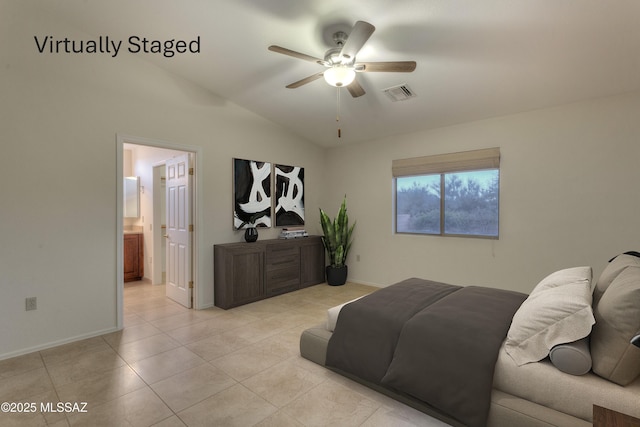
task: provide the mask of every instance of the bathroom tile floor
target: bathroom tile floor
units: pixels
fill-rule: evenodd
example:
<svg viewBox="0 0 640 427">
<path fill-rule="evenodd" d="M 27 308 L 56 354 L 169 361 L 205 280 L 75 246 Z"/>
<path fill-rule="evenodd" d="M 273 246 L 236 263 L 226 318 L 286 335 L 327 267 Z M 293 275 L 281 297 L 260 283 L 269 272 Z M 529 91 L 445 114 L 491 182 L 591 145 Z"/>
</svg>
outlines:
<svg viewBox="0 0 640 427">
<path fill-rule="evenodd" d="M 299 336 L 304 329 L 325 321 L 328 308 L 373 291 L 373 287 L 350 283 L 340 287 L 333 287 L 323 284 L 229 310 L 218 309 L 192 310 L 184 308 L 165 297 L 165 287 L 132 281 L 124 286 L 124 330 L 6 360 L 0 361 L 0 402 L 14 402 L 15 413 L 0 412 L 0 426 L 243 426 L 445 426 L 445 424 L 304 359 L 299 354 Z"/>
</svg>

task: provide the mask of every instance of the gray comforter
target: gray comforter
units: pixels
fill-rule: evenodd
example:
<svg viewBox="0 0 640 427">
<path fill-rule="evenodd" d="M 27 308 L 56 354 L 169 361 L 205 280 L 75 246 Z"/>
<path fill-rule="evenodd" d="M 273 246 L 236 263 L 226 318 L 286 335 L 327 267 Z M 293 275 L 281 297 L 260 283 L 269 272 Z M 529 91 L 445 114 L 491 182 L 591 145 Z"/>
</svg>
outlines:
<svg viewBox="0 0 640 427">
<path fill-rule="evenodd" d="M 379 290 L 342 308 L 327 350 L 327 366 L 415 398 L 468 426 L 485 426 L 489 409 L 493 374 L 499 348 L 506 335 L 514 313 L 526 298 L 526 294 L 484 287 L 464 287 L 413 278 Z"/>
</svg>

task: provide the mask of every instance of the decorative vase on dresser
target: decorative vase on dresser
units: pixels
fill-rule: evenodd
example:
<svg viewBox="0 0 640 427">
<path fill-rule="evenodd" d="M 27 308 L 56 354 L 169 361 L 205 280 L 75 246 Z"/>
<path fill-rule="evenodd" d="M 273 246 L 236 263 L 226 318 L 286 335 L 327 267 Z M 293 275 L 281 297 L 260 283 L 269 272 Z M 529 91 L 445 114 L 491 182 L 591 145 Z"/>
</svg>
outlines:
<svg viewBox="0 0 640 427">
<path fill-rule="evenodd" d="M 244 237 L 245 241 L 250 243 L 252 242 L 256 242 L 258 238 L 258 232 L 256 227 L 249 227 L 245 229 L 245 232 Z"/>
</svg>

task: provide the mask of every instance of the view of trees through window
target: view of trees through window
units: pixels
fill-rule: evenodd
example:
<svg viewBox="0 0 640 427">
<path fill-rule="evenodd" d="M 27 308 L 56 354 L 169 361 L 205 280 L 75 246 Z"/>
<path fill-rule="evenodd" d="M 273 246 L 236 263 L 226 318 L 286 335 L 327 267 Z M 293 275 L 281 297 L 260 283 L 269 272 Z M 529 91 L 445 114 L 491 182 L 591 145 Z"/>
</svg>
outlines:
<svg viewBox="0 0 640 427">
<path fill-rule="evenodd" d="M 401 177 L 396 178 L 396 233 L 410 233 L 498 237 L 499 195 L 499 169 L 450 173 L 443 174 Z M 441 212 L 441 198 L 444 193 L 444 212 Z M 440 229 L 444 222 L 444 230 Z"/>
</svg>

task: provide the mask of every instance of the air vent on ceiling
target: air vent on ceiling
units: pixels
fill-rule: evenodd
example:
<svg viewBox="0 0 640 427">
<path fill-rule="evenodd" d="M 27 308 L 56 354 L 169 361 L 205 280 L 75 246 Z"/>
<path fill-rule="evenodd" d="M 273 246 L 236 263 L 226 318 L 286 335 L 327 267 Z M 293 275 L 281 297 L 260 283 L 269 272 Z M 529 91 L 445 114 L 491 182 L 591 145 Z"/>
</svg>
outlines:
<svg viewBox="0 0 640 427">
<path fill-rule="evenodd" d="M 392 87 L 382 90 L 393 102 L 407 100 L 411 98 L 416 97 L 416 94 L 405 84 Z"/>
</svg>

